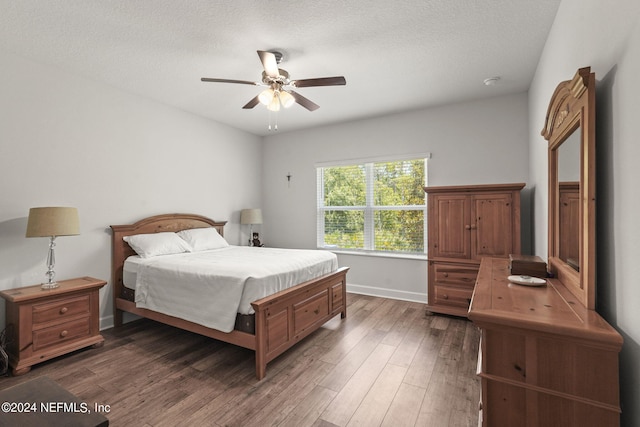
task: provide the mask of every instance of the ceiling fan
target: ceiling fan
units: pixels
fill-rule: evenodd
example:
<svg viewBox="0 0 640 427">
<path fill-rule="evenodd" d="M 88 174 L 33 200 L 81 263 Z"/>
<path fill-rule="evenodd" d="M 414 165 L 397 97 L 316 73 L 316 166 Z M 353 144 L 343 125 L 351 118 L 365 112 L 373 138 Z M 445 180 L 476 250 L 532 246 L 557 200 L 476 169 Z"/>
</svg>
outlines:
<svg viewBox="0 0 640 427">
<path fill-rule="evenodd" d="M 268 88 L 252 99 L 241 108 L 246 109 L 250 109 L 261 103 L 267 107 L 270 111 L 279 111 L 280 107 L 288 108 L 295 103 L 299 104 L 310 111 L 318 110 L 318 105 L 291 89 L 304 87 L 345 85 L 347 80 L 342 76 L 315 78 L 296 80 L 290 80 L 288 71 L 278 68 L 278 64 L 282 61 L 283 57 L 282 52 L 272 51 L 257 51 L 263 66 L 262 81 L 256 82 L 241 80 L 210 78 L 200 78 L 204 82 L 216 82 L 267 86 Z"/>
</svg>

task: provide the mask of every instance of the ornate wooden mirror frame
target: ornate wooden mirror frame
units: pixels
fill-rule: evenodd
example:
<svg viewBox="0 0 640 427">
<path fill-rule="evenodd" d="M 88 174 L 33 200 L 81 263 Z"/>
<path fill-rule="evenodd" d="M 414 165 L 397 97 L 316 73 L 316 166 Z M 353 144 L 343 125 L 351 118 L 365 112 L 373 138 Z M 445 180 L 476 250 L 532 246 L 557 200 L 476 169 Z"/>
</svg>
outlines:
<svg viewBox="0 0 640 427">
<path fill-rule="evenodd" d="M 548 151 L 549 167 L 549 187 L 548 258 L 549 270 L 587 309 L 595 309 L 596 281 L 595 244 L 595 74 L 590 72 L 590 67 L 579 69 L 572 80 L 561 82 L 557 87 L 550 101 L 542 134 L 549 143 Z M 578 224 L 572 223 L 567 225 L 567 217 L 572 217 L 563 212 L 568 203 L 561 203 L 561 189 L 567 187 L 565 182 L 561 183 L 559 165 L 559 149 L 575 132 L 579 137 L 579 181 L 573 186 L 576 190 L 575 203 L 572 211 L 578 211 L 577 220 Z M 561 242 L 566 240 L 566 233 L 574 233 L 578 232 L 577 247 L 574 252 L 579 259 L 571 261 L 561 254 Z"/>
</svg>

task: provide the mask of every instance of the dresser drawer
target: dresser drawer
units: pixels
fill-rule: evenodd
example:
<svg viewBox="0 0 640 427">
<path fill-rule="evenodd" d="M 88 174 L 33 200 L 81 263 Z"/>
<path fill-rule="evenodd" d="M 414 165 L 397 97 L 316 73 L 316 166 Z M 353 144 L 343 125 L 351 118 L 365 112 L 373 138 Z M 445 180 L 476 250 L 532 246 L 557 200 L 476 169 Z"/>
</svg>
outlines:
<svg viewBox="0 0 640 427">
<path fill-rule="evenodd" d="M 90 319 L 87 315 L 87 317 L 67 322 L 47 328 L 33 331 L 33 348 L 34 352 L 53 345 L 58 345 L 65 342 L 72 341 L 76 339 L 90 336 Z"/>
<path fill-rule="evenodd" d="M 32 315 L 34 327 L 39 324 L 46 323 L 57 320 L 64 321 L 77 315 L 84 314 L 89 314 L 90 310 L 90 296 L 85 294 L 80 296 L 63 298 L 44 303 L 36 304 L 32 305 Z"/>
<path fill-rule="evenodd" d="M 438 304 L 448 305 L 457 307 L 468 308 L 471 298 L 472 298 L 473 288 L 469 289 L 462 287 L 438 285 L 434 286 L 435 296 L 435 303 Z"/>
</svg>

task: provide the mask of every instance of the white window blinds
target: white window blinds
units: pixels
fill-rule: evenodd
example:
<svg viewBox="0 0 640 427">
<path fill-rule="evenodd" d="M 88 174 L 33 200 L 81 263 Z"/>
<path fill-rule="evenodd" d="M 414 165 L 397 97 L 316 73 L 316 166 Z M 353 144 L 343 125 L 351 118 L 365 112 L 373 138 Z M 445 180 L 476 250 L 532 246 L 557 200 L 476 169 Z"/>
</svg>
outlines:
<svg viewBox="0 0 640 427">
<path fill-rule="evenodd" d="M 317 231 L 318 247 L 325 248 L 361 251 L 375 251 L 417 254 L 425 253 L 425 240 L 426 196 L 423 188 L 426 184 L 427 160 L 426 158 L 419 158 L 388 161 L 381 160 L 367 161 L 344 165 L 317 167 Z"/>
</svg>

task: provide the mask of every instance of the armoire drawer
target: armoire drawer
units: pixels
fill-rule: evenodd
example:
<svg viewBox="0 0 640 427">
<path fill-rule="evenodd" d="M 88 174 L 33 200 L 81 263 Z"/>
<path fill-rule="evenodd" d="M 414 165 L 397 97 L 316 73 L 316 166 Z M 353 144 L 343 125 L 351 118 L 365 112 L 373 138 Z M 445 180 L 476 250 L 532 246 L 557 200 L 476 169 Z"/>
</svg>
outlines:
<svg viewBox="0 0 640 427">
<path fill-rule="evenodd" d="M 438 285 L 434 285 L 435 297 L 435 303 L 465 308 L 467 309 L 472 298 L 473 288 L 469 289 L 462 287 Z"/>
<path fill-rule="evenodd" d="M 471 294 L 478 274 L 478 266 L 471 264 L 459 264 L 439 263 L 435 262 L 432 267 L 436 286 L 442 285 L 462 287 L 469 290 Z"/>
</svg>

